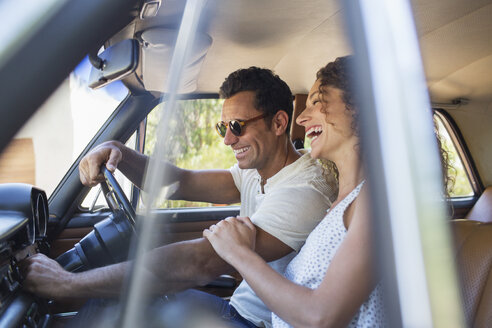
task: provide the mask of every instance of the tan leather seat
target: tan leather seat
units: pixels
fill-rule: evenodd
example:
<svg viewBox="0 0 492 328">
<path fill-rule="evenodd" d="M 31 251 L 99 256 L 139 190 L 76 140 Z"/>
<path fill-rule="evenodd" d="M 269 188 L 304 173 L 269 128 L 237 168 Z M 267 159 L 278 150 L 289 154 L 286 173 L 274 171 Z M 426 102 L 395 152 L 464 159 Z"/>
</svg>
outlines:
<svg viewBox="0 0 492 328">
<path fill-rule="evenodd" d="M 456 255 L 456 259 L 459 269 L 465 317 L 469 327 L 492 327 L 492 321 L 492 223 L 486 223 L 468 220 L 453 220 L 452 227 L 455 235 Z"/>
<path fill-rule="evenodd" d="M 465 316 L 469 327 L 492 327 L 492 187 L 488 187 L 468 214 L 464 220 L 455 220 L 451 222 L 455 240 L 456 260 L 458 264 Z"/>
<path fill-rule="evenodd" d="M 469 212 L 465 218 L 469 220 L 484 222 L 492 222 L 492 186 L 488 186 L 485 190 L 480 197 L 473 207 Z"/>
<path fill-rule="evenodd" d="M 482 194 L 464 220 L 455 220 L 451 223 L 454 234 L 456 262 L 457 261 L 461 283 L 461 290 L 463 298 L 463 308 L 467 322 L 469 327 L 492 327 L 492 186 L 489 186 Z"/>
</svg>

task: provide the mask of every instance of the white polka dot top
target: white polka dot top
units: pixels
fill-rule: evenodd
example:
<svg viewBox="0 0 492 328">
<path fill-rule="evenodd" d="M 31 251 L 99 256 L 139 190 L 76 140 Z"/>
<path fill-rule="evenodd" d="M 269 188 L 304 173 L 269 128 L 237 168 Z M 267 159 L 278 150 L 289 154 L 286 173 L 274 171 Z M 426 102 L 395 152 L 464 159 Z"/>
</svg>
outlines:
<svg viewBox="0 0 492 328">
<path fill-rule="evenodd" d="M 305 244 L 301 249 L 298 254 L 288 265 L 284 274 L 286 278 L 300 285 L 314 289 L 318 288 L 322 281 L 329 265 L 346 235 L 347 231 L 344 226 L 343 215 L 346 209 L 358 195 L 364 182 L 364 180 L 348 195 L 332 209 L 327 211 L 327 214 L 311 233 L 308 237 Z M 368 300 L 361 306 L 358 312 L 354 317 L 348 327 L 381 327 L 385 326 L 383 304 L 381 286 L 379 284 L 370 295 Z M 284 327 L 292 327 L 272 312 L 272 321 L 273 327 L 279 328 Z"/>
</svg>

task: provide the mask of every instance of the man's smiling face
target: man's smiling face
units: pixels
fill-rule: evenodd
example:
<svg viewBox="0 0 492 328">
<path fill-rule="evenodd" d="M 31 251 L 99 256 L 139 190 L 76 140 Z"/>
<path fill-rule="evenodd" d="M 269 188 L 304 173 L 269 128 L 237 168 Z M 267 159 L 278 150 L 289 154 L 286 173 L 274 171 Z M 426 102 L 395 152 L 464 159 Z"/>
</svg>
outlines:
<svg viewBox="0 0 492 328">
<path fill-rule="evenodd" d="M 267 123 L 265 119 L 259 119 L 242 126 L 241 136 L 235 136 L 228 127 L 224 140 L 224 143 L 232 148 L 235 154 L 238 164 L 241 169 L 254 169 L 261 170 L 265 168 L 273 157 L 276 145 L 275 140 L 276 136 L 275 133 Z M 242 91 L 225 100 L 223 106 L 221 120 L 227 124 L 232 120 L 240 120 L 244 121 L 255 117 L 264 113 L 254 107 L 255 99 L 255 93 L 252 91 Z"/>
</svg>

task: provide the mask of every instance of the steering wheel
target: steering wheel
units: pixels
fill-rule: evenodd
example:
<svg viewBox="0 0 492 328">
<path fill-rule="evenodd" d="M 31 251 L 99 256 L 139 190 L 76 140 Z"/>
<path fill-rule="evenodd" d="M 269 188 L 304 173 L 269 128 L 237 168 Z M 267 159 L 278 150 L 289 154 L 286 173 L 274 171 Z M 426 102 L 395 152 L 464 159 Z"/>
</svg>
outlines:
<svg viewBox="0 0 492 328">
<path fill-rule="evenodd" d="M 100 170 L 104 175 L 105 179 L 101 184 L 101 188 L 107 201 L 108 205 L 114 213 L 105 219 L 100 221 L 94 225 L 94 230 L 81 239 L 74 247 L 61 255 L 56 259 L 60 265 L 69 271 L 84 271 L 89 269 L 127 260 L 131 238 L 135 236 L 135 221 L 136 215 L 134 210 L 119 184 L 111 172 L 104 165 Z"/>
<path fill-rule="evenodd" d="M 125 215 L 126 218 L 133 228 L 135 225 L 136 214 L 131 204 L 117 181 L 112 173 L 111 173 L 104 164 L 101 168 L 101 172 L 104 174 L 105 180 L 101 183 L 101 187 L 103 191 L 109 207 L 110 207 L 113 212 L 117 212 L 120 208 Z"/>
</svg>

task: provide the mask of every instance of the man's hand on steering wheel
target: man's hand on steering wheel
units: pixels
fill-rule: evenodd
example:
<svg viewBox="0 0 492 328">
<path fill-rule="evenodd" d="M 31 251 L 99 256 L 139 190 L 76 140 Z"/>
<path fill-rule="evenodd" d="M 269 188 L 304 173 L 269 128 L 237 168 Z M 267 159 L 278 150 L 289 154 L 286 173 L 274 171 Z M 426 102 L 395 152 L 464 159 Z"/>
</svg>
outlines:
<svg viewBox="0 0 492 328">
<path fill-rule="evenodd" d="M 136 214 L 133 208 L 113 174 L 122 159 L 122 153 L 121 148 L 122 144 L 116 141 L 107 141 L 97 146 L 82 158 L 79 165 L 80 180 L 84 185 L 92 187 L 100 183 L 109 207 L 114 211 L 122 210 L 130 224 L 134 227 Z"/>
<path fill-rule="evenodd" d="M 92 187 L 100 183 L 105 180 L 105 178 L 100 169 L 103 163 L 110 172 L 114 173 L 119 163 L 122 159 L 122 154 L 119 143 L 114 141 L 108 141 L 97 146 L 84 156 L 80 162 L 79 167 L 80 179 L 83 185 Z"/>
</svg>

